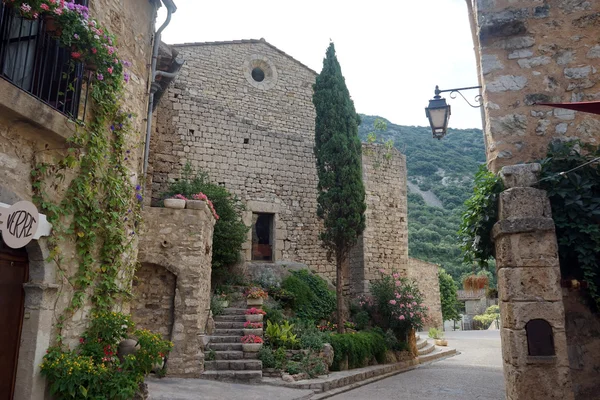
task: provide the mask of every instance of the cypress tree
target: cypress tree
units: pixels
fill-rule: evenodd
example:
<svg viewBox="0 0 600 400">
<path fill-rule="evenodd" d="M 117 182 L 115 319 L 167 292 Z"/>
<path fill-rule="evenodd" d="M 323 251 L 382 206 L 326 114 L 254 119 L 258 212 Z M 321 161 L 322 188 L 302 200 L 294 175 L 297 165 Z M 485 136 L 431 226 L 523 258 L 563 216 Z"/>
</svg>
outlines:
<svg viewBox="0 0 600 400">
<path fill-rule="evenodd" d="M 323 69 L 316 79 L 314 86 L 313 102 L 316 110 L 315 135 L 315 151 L 318 179 L 317 215 L 324 221 L 324 230 L 320 235 L 323 247 L 327 249 L 329 259 L 335 256 L 336 266 L 337 323 L 339 332 L 343 334 L 343 266 L 348 260 L 349 251 L 356 243 L 358 236 L 365 230 L 365 191 L 362 179 L 361 144 L 358 134 L 360 118 L 356 112 L 335 53 L 334 43 L 330 43 L 323 64 Z"/>
</svg>

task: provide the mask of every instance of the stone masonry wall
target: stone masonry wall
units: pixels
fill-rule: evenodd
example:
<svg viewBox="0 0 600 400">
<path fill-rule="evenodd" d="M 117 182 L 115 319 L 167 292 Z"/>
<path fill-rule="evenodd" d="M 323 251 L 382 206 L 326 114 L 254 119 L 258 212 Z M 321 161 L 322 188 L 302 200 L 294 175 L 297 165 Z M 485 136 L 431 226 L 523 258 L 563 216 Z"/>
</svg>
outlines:
<svg viewBox="0 0 600 400">
<path fill-rule="evenodd" d="M 165 340 L 171 340 L 171 334 L 173 325 L 174 313 L 174 303 L 177 277 L 164 267 L 158 265 L 145 263 L 140 265 L 136 272 L 132 287 L 133 298 L 131 302 L 131 315 L 137 329 L 147 329 L 156 333 L 160 333 Z"/>
<path fill-rule="evenodd" d="M 426 324 L 424 325 L 423 330 L 427 330 L 432 327 L 440 330 L 443 326 L 443 321 L 441 309 L 441 304 L 438 273 L 439 267 L 438 265 L 410 257 L 409 260 L 408 277 L 416 281 L 420 290 L 424 296 L 424 304 L 429 308 L 429 318 Z"/>
<path fill-rule="evenodd" d="M 480 0 L 471 2 L 475 8 L 476 51 L 485 104 L 485 131 L 488 165 L 492 171 L 498 172 L 501 167 L 540 159 L 545 156 L 548 143 L 555 138 L 564 140 L 577 139 L 597 145 L 600 138 L 600 119 L 595 115 L 534 105 L 538 102 L 571 102 L 600 100 L 599 74 L 600 47 L 598 40 L 600 33 L 600 2 L 584 0 L 550 0 L 542 1 Z M 582 305 L 571 299 L 569 295 L 564 298 L 567 340 L 569 347 L 570 374 L 576 398 L 590 398 L 584 393 L 597 393 L 600 386 L 597 379 L 591 377 L 590 368 L 598 365 L 597 338 L 594 334 L 600 319 L 588 312 L 583 312 Z M 589 317 L 584 330 L 580 328 L 581 314 Z M 500 288 L 500 293 L 516 290 L 512 287 Z M 531 398 L 526 391 L 522 391 L 523 398 Z M 555 283 L 548 283 L 547 290 Z"/>
<path fill-rule="evenodd" d="M 493 171 L 498 171 L 503 166 L 544 158 L 548 143 L 554 138 L 578 138 L 584 141 L 597 144 L 600 137 L 600 120 L 594 115 L 543 106 L 534 106 L 535 102 L 570 102 L 600 100 L 599 74 L 600 46 L 598 39 L 600 32 L 600 1 L 550 0 L 529 0 L 516 2 L 512 0 L 467 0 L 475 3 L 477 37 L 476 50 L 483 89 L 485 108 L 485 130 L 488 164 Z"/>
<path fill-rule="evenodd" d="M 68 121 L 66 117 L 0 77 L 0 201 L 12 204 L 19 200 L 32 201 L 30 174 L 35 165 L 45 162 L 54 163 L 66 155 L 67 138 L 73 135 L 75 124 Z M 72 293 L 72 288 L 58 272 L 56 265 L 48 261 L 49 253 L 47 239 L 43 238 L 29 245 L 30 282 L 26 284 L 25 308 L 15 390 L 15 399 L 45 399 L 45 382 L 39 370 L 43 355 L 56 336 L 55 321 L 67 305 Z M 111 30 L 118 38 L 119 55 L 133 64 L 129 71 L 132 77 L 130 83 L 124 87 L 124 107 L 133 114 L 133 133 L 128 139 L 128 146 L 131 151 L 128 165 L 133 180 L 137 180 L 142 155 L 140 144 L 144 139 L 148 80 L 156 7 L 155 2 L 146 0 L 90 0 L 91 15 Z M 66 321 L 62 334 L 67 344 L 73 346 L 78 344 L 78 339 L 88 322 L 89 304 Z M 79 267 L 71 256 L 76 251 L 69 241 L 62 241 L 61 252 L 65 257 L 60 265 L 66 276 L 72 276 Z M 57 188 L 48 187 L 48 196 L 54 203 L 59 203 L 76 171 L 66 171 L 65 181 L 56 180 Z"/>
<path fill-rule="evenodd" d="M 395 271 L 407 276 L 408 262 L 407 206 L 406 169 L 406 158 L 396 149 L 387 150 L 383 146 L 363 144 L 363 181 L 365 186 L 367 209 L 365 214 L 366 218 L 366 228 L 357 245 L 350 256 L 351 293 L 358 294 L 368 292 L 368 282 L 380 276 L 379 270 L 383 269 L 388 272 Z"/>
<path fill-rule="evenodd" d="M 147 264 L 166 269 L 176 277 L 174 297 L 174 317 L 173 329 L 169 334 L 174 345 L 168 361 L 168 374 L 180 376 L 197 376 L 202 373 L 204 356 L 199 335 L 204 333 L 210 310 L 212 243 L 215 220 L 207 205 L 200 210 L 148 207 L 143 211 L 144 227 L 140 236 L 139 251 L 139 261 L 142 265 Z M 165 309 L 171 305 L 170 294 L 159 288 L 149 288 L 149 292 L 134 291 L 139 295 L 155 293 L 168 303 L 156 308 L 157 301 L 149 302 L 147 298 L 136 298 L 133 302 L 133 319 L 143 324 L 156 327 L 157 323 L 170 324 L 165 318 Z M 146 267 L 142 267 L 139 278 L 147 278 L 153 274 L 144 273 Z M 151 303 L 151 310 L 145 309 L 145 305 Z M 169 285 L 168 279 L 160 285 Z M 151 285 L 155 282 L 151 281 L 144 284 Z M 162 328 L 163 335 L 167 327 Z"/>
<path fill-rule="evenodd" d="M 335 266 L 326 260 L 326 255 L 318 240 L 320 223 L 316 215 L 316 195 L 317 177 L 313 152 L 315 111 L 312 102 L 312 87 L 316 73 L 263 41 L 247 41 L 182 45 L 174 45 L 185 63 L 173 86 L 163 98 L 157 113 L 157 128 L 151 143 L 152 200 L 156 202 L 169 183 L 178 178 L 184 165 L 188 162 L 195 168 L 207 172 L 215 183 L 221 184 L 241 198 L 248 208 L 243 220 L 250 225 L 253 212 L 275 213 L 275 232 L 274 249 L 275 261 L 300 262 L 329 279 L 335 278 Z M 259 66 L 265 74 L 263 82 L 256 82 L 251 76 L 251 70 Z M 244 255 L 250 260 L 250 232 Z"/>
</svg>

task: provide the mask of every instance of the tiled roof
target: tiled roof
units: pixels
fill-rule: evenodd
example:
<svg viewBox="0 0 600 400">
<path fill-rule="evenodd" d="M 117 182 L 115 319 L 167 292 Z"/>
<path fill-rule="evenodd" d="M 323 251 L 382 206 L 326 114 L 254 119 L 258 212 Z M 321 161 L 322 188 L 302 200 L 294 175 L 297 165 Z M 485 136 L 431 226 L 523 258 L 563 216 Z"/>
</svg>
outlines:
<svg viewBox="0 0 600 400">
<path fill-rule="evenodd" d="M 457 296 L 459 300 L 478 300 L 486 297 L 485 289 L 481 289 L 476 291 L 458 290 L 457 292 Z"/>
<path fill-rule="evenodd" d="M 227 41 L 203 42 L 196 42 L 176 44 L 170 46 L 177 47 L 207 46 L 221 45 L 242 44 L 257 44 L 261 43 L 266 45 L 304 67 L 316 75 L 318 75 L 318 73 L 306 65 L 273 45 L 269 43 L 263 38 L 259 39 L 246 39 Z"/>
</svg>

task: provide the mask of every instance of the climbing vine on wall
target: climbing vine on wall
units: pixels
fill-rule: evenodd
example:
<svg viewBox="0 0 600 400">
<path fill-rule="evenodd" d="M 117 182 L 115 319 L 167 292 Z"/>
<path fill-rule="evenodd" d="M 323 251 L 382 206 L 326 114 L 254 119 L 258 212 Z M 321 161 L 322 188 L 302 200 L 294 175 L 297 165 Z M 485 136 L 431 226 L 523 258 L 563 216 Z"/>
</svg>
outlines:
<svg viewBox="0 0 600 400">
<path fill-rule="evenodd" d="M 600 164 L 597 159 L 600 155 L 600 147 L 588 145 L 578 141 L 556 142 L 550 144 L 547 158 L 541 161 L 542 171 L 539 187 L 547 191 L 552 207 L 552 213 L 556 228 L 562 277 L 566 279 L 574 279 L 581 282 L 582 288 L 589 297 L 595 309 L 600 311 Z"/>
<path fill-rule="evenodd" d="M 76 133 L 69 139 L 66 154 L 53 162 L 38 162 L 31 172 L 34 200 L 53 226 L 53 235 L 50 239 L 50 259 L 55 262 L 63 279 L 72 287 L 73 295 L 65 312 L 58 317 L 57 326 L 61 332 L 67 319 L 90 300 L 95 311 L 111 310 L 120 296 L 128 295 L 128 283 L 133 275 L 135 258 L 132 245 L 139 220 L 140 187 L 132 184 L 126 164 L 131 152 L 127 147 L 127 136 L 130 132 L 132 115 L 122 109 L 123 86 L 128 77 L 123 67 L 130 64 L 118 57 L 115 37 L 90 16 L 87 8 L 68 2 L 51 2 L 54 8 L 47 10 L 40 2 L 39 14 L 51 13 L 62 31 L 70 34 L 70 41 L 86 41 L 86 51 L 73 51 L 71 63 L 81 62 L 88 53 L 96 71 L 88 73 L 91 107 L 89 120 L 76 122 Z M 72 258 L 72 254 L 64 254 L 70 243 L 74 244 L 75 252 L 74 257 L 78 265 L 77 271 L 72 275 L 63 266 L 65 261 Z M 60 201 L 53 201 L 59 194 L 59 189 L 64 182 L 69 186 Z M 63 340 L 59 334 L 59 344 Z"/>
<path fill-rule="evenodd" d="M 565 142 L 556 141 L 550 143 L 546 159 L 539 161 L 542 169 L 537 187 L 546 191 L 550 200 L 557 238 L 562 279 L 567 280 L 576 280 L 576 286 L 581 288 L 587 296 L 593 309 L 600 311 L 600 147 L 576 141 Z M 482 169 L 477 176 L 474 195 L 466 202 L 467 210 L 464 214 L 460 232 L 463 243 L 463 249 L 466 261 L 476 261 L 483 265 L 494 255 L 494 247 L 491 237 L 491 231 L 498 218 L 498 197 L 503 189 L 500 179 L 493 174 Z"/>
</svg>

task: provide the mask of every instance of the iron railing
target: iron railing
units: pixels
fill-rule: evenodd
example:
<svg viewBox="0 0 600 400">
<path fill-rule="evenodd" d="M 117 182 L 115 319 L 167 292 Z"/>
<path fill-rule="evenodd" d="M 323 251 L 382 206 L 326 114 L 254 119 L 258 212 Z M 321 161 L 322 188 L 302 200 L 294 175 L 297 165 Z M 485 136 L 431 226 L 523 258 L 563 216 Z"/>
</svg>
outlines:
<svg viewBox="0 0 600 400">
<path fill-rule="evenodd" d="M 22 17 L 9 5 L 0 2 L 0 76 L 19 88 L 29 93 L 56 110 L 73 119 L 84 119 L 87 106 L 87 96 L 88 86 L 84 82 L 85 73 L 83 63 L 75 62 L 71 59 L 71 50 L 60 46 L 58 40 L 46 31 L 45 19 L 28 20 Z M 82 89 L 85 85 L 85 93 L 82 98 Z M 87 4 L 87 0 L 76 2 Z"/>
</svg>

